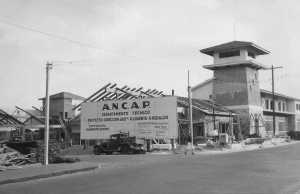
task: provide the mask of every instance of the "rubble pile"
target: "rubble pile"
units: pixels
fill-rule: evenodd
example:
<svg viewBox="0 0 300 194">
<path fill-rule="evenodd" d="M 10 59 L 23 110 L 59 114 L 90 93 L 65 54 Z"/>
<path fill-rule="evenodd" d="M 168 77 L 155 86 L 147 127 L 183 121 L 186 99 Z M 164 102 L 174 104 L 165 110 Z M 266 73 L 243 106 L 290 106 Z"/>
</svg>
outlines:
<svg viewBox="0 0 300 194">
<path fill-rule="evenodd" d="M 9 169 L 16 167 L 22 166 L 23 165 L 32 164 L 36 162 L 35 154 L 34 153 L 25 155 L 22 154 L 17 151 L 7 147 L 5 145 L 1 145 L 0 152 L 0 171 L 1 171 Z"/>
</svg>

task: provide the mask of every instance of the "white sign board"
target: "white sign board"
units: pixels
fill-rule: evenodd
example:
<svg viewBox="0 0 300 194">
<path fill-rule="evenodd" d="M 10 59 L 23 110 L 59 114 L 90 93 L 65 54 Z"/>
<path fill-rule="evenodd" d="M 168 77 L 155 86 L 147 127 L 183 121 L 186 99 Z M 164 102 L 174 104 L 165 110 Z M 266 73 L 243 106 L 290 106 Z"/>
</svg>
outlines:
<svg viewBox="0 0 300 194">
<path fill-rule="evenodd" d="M 96 102 L 87 102 L 82 104 L 81 113 L 81 139 L 106 139 L 110 138 L 110 135 L 121 132 L 129 132 L 130 136 L 135 136 L 141 138 L 177 138 L 177 98 L 172 96 L 173 97 L 162 97 L 125 100 L 116 100 Z"/>
</svg>

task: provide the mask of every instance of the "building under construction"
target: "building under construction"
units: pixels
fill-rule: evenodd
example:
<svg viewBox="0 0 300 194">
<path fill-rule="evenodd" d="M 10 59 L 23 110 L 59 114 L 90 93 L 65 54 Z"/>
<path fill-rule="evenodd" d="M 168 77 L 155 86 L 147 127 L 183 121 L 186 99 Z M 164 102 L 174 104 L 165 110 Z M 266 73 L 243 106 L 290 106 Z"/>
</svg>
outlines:
<svg viewBox="0 0 300 194">
<path fill-rule="evenodd" d="M 99 89 L 99 90 L 73 108 L 74 111 L 80 111 L 82 104 L 89 102 L 95 102 L 111 101 L 111 102 L 123 100 L 146 99 L 158 98 L 163 99 L 172 96 L 176 99 L 176 103 L 170 109 L 174 109 L 176 112 L 175 129 L 168 129 L 171 130 L 175 130 L 177 135 L 176 137 L 172 136 L 151 136 L 151 138 L 158 139 L 173 139 L 180 144 L 185 144 L 191 140 L 191 132 L 189 122 L 189 104 L 187 98 L 164 94 L 164 93 L 155 89 L 153 90 L 145 90 L 141 87 L 132 89 L 127 86 L 119 87 L 115 84 L 107 84 Z M 238 137 L 240 130 L 238 116 L 233 112 L 209 100 L 204 100 L 192 99 L 193 119 L 193 126 L 194 142 L 205 141 L 206 138 L 218 136 L 219 133 L 226 133 L 231 136 L 235 135 Z M 80 114 L 73 119 L 73 126 L 75 123 L 80 124 Z M 76 130 L 72 130 L 72 133 L 80 133 L 78 126 Z M 93 142 L 97 138 L 93 139 L 89 139 L 89 142 Z M 144 136 L 145 140 L 150 137 Z M 75 129 L 74 125 L 71 129 Z"/>
<path fill-rule="evenodd" d="M 119 87 L 115 84 L 108 83 L 87 98 L 84 98 L 74 94 L 66 92 L 55 94 L 50 96 L 50 139 L 54 139 L 58 141 L 63 142 L 67 145 L 76 145 L 84 143 L 94 144 L 99 138 L 85 140 L 80 138 L 81 129 L 81 108 L 84 103 L 129 100 L 142 99 L 165 98 L 172 96 L 164 93 L 155 89 L 151 89 L 145 90 L 141 87 L 137 88 L 131 88 L 127 86 Z M 192 99 L 193 119 L 193 126 L 194 142 L 199 142 L 205 140 L 205 138 L 217 136 L 220 133 L 227 133 L 230 135 L 238 135 L 239 131 L 238 118 L 235 113 L 209 100 Z M 44 135 L 44 128 L 45 122 L 44 109 L 33 108 L 32 110 L 26 110 L 16 106 L 17 113 L 13 115 L 6 113 L 1 114 L 2 123 L 2 128 L 5 126 L 4 121 L 9 120 L 12 133 L 14 137 L 21 137 L 27 140 L 43 139 Z M 174 141 L 180 144 L 185 144 L 191 140 L 191 132 L 189 122 L 189 103 L 187 98 L 183 97 L 173 96 L 177 100 L 173 107 L 176 112 L 176 120 L 173 128 L 176 132 L 176 137 L 172 137 Z M 162 139 L 169 141 L 168 137 L 160 136 L 150 137 L 157 140 Z M 43 107 L 45 103 L 44 98 L 40 98 Z"/>
</svg>

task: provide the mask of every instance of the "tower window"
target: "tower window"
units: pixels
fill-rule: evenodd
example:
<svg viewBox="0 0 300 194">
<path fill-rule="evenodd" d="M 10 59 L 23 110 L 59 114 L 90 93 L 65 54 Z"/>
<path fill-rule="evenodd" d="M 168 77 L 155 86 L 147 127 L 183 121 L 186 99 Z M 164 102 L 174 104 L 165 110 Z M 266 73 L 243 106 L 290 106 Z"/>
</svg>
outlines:
<svg viewBox="0 0 300 194">
<path fill-rule="evenodd" d="M 220 52 L 219 54 L 219 58 L 225 58 L 229 57 L 240 56 L 240 51 L 238 50 L 234 51 Z"/>
</svg>

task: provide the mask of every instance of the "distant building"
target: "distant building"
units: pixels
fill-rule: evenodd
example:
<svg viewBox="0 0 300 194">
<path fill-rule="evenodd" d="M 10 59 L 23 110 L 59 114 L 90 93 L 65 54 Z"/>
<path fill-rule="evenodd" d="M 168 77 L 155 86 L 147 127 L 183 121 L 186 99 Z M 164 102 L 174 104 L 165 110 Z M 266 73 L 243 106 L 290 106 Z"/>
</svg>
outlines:
<svg viewBox="0 0 300 194">
<path fill-rule="evenodd" d="M 54 94 L 49 97 L 50 101 L 49 107 L 50 125 L 51 123 L 55 124 L 59 124 L 60 126 L 59 130 L 60 130 L 59 138 L 61 138 L 68 142 L 72 142 L 72 144 L 80 144 L 80 120 L 78 119 L 79 113 L 80 113 L 78 109 L 74 109 L 74 107 L 81 103 L 85 98 L 75 94 L 67 92 L 59 92 L 61 93 Z M 38 100 L 42 100 L 43 107 L 45 107 L 45 98 L 41 98 Z"/>
<path fill-rule="evenodd" d="M 80 104 L 85 98 L 82 97 L 68 92 L 61 92 L 50 96 L 50 104 L 49 113 L 50 117 L 53 117 L 57 118 L 59 117 L 63 119 L 69 119 L 73 118 L 78 115 L 79 112 L 72 109 L 77 105 Z M 45 106 L 45 98 L 41 98 L 38 100 L 42 100 L 43 106 L 44 108 Z"/>
<path fill-rule="evenodd" d="M 251 42 L 235 41 L 227 43 L 203 49 L 199 51 L 213 57 L 213 64 L 202 66 L 205 68 L 213 71 L 214 77 L 193 87 L 192 92 L 193 98 L 200 99 L 210 99 L 223 106 L 240 114 L 241 127 L 243 134 L 257 134 L 263 136 L 273 133 L 272 106 L 273 108 L 272 93 L 268 91 L 260 89 L 259 82 L 259 70 L 267 68 L 256 60 L 257 56 L 262 55 L 269 54 L 270 52 Z M 281 94 L 275 93 L 275 100 L 276 122 L 276 134 L 284 134 L 290 130 L 300 130 L 300 100 Z"/>
</svg>

